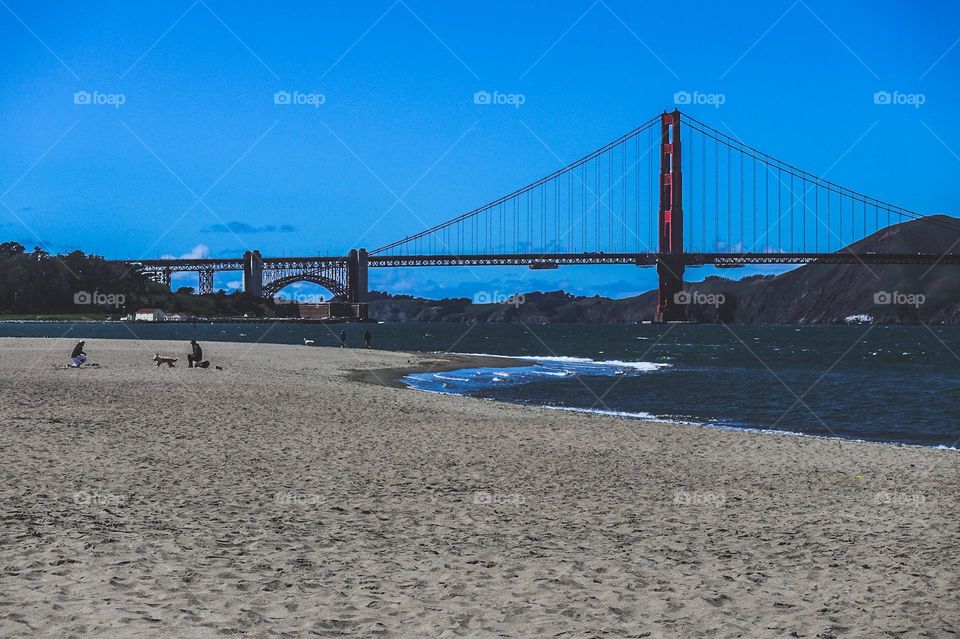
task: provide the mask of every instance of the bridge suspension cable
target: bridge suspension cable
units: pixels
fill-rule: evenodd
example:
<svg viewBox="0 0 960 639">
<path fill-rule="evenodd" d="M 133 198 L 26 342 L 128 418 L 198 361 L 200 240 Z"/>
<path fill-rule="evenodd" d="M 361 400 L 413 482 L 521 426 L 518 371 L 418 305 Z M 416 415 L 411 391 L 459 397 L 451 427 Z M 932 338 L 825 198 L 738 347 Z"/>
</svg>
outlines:
<svg viewBox="0 0 960 639">
<path fill-rule="evenodd" d="M 818 176 L 767 154 L 684 113 L 683 117 L 686 151 L 683 156 L 685 252 L 769 253 L 774 252 L 831 253 L 896 223 L 925 218 L 922 214 L 884 201 Z M 930 223 L 960 231 L 960 226 L 928 219 Z M 862 247 L 866 252 L 878 247 Z M 712 162 L 707 161 L 708 154 L 713 154 Z"/>
<path fill-rule="evenodd" d="M 518 254 L 608 252 L 655 252 L 657 204 L 654 169 L 659 159 L 659 138 L 652 134 L 659 121 L 658 115 L 606 145 L 542 178 L 493 201 L 442 223 L 371 251 L 370 256 L 417 254 L 445 255 Z"/>
<path fill-rule="evenodd" d="M 896 223 L 925 218 L 919 213 L 870 196 L 804 170 L 761 151 L 689 115 L 675 113 L 680 138 L 668 138 L 662 123 L 674 115 L 657 116 L 591 153 L 526 186 L 447 221 L 369 252 L 371 256 L 427 256 L 652 254 L 662 250 L 658 238 L 662 200 L 671 188 L 675 157 L 679 164 L 683 232 L 680 252 L 708 254 L 830 254 Z M 960 231 L 960 226 L 929 218 L 925 221 Z M 882 250 L 878 246 L 858 245 L 858 253 Z"/>
</svg>

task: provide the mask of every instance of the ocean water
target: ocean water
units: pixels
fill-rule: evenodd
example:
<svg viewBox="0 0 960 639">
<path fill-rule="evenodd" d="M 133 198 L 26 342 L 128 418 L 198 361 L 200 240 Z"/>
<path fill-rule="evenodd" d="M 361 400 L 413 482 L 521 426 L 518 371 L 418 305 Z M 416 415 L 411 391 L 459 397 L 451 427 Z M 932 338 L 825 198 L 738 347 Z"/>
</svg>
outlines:
<svg viewBox="0 0 960 639">
<path fill-rule="evenodd" d="M 560 409 L 614 414 L 629 418 L 656 418 L 723 428 L 741 428 L 820 436 L 960 448 L 960 327 L 890 326 L 829 326 L 813 327 L 690 325 L 624 325 L 414 324 L 338 325 L 267 323 L 217 324 L 19 323 L 1 322 L 0 336 L 70 337 L 87 339 L 94 352 L 96 338 L 178 339 L 205 342 L 240 341 L 301 344 L 307 338 L 319 345 L 334 345 L 341 329 L 348 331 L 348 343 L 359 347 L 363 330 L 372 330 L 375 348 L 499 355 L 524 358 L 530 365 L 415 374 L 405 380 L 415 389 L 473 396 Z M 215 357 L 215 345 L 205 345 L 205 352 Z"/>
</svg>

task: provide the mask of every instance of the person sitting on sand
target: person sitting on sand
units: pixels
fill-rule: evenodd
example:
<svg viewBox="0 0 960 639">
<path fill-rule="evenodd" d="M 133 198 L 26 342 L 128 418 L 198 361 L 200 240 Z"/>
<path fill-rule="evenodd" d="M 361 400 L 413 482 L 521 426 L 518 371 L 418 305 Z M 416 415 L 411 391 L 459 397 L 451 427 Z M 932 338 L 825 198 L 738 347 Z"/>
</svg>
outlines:
<svg viewBox="0 0 960 639">
<path fill-rule="evenodd" d="M 342 330 L 339 336 L 340 347 L 343 348 L 346 346 L 347 342 L 347 336 L 345 330 Z"/>
<path fill-rule="evenodd" d="M 202 349 L 199 345 L 195 340 L 191 340 L 192 352 L 187 356 L 188 362 L 188 367 L 193 368 L 195 364 L 198 364 L 203 361 L 203 354 Z"/>
<path fill-rule="evenodd" d="M 363 337 L 365 344 L 365 348 L 367 349 L 371 349 L 372 335 L 369 330 L 366 330 Z"/>
<path fill-rule="evenodd" d="M 87 356 L 84 350 L 85 341 L 79 341 L 74 348 L 70 356 L 71 360 L 70 368 L 79 368 L 87 360 Z"/>
</svg>

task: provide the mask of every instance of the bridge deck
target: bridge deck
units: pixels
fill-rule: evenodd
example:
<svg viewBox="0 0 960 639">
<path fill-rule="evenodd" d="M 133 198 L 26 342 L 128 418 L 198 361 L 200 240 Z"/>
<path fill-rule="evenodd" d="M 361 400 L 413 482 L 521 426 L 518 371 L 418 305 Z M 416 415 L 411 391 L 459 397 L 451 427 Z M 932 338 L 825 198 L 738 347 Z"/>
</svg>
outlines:
<svg viewBox="0 0 960 639">
<path fill-rule="evenodd" d="M 511 266 L 597 265 L 610 264 L 652 266 L 656 265 L 659 254 L 655 253 L 598 253 L 497 254 L 449 255 L 372 255 L 368 257 L 368 267 Z M 683 253 L 676 257 L 689 266 L 713 265 L 724 266 L 819 263 L 824 264 L 934 264 L 960 265 L 960 254 L 857 253 L 849 252 L 830 253 Z M 145 270 L 168 269 L 172 271 L 239 271 L 243 269 L 243 259 L 182 259 L 159 260 L 115 261 L 141 267 Z M 340 265 L 346 262 L 347 256 L 315 256 L 303 257 L 263 258 L 263 270 L 316 269 L 321 266 Z"/>
</svg>

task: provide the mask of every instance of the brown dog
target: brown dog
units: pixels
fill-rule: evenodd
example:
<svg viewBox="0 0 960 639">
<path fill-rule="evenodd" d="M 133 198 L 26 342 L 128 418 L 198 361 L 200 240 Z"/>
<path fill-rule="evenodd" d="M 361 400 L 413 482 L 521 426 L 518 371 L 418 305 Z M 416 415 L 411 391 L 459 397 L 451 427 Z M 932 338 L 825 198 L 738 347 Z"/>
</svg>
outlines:
<svg viewBox="0 0 960 639">
<path fill-rule="evenodd" d="M 174 367 L 175 363 L 178 361 L 178 357 L 160 356 L 157 352 L 153 359 L 158 368 L 162 364 L 166 364 L 170 367 Z"/>
</svg>

